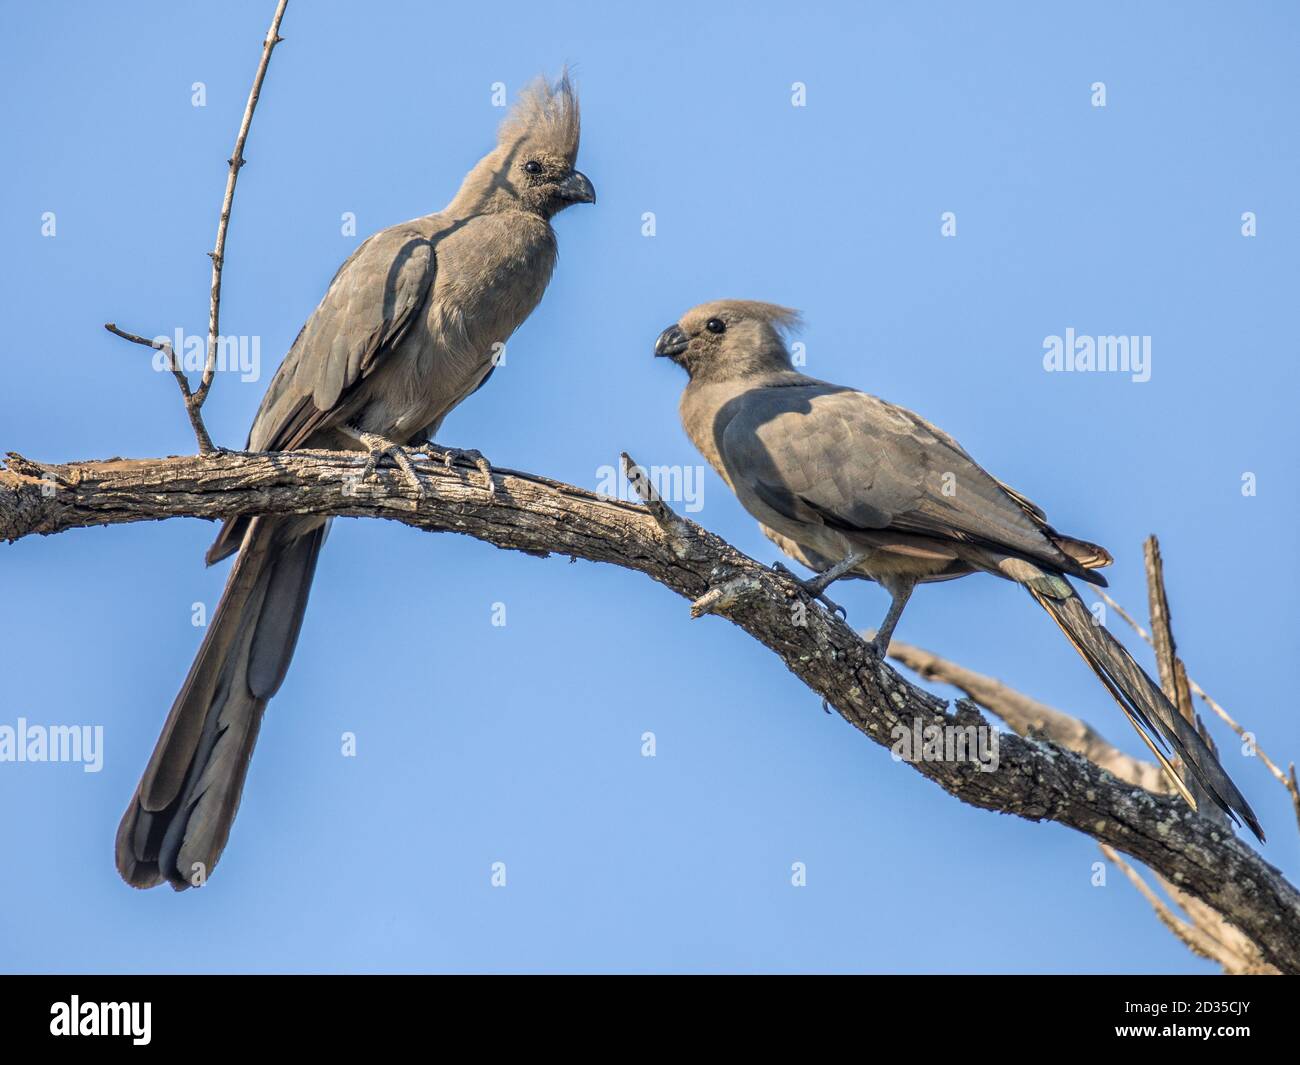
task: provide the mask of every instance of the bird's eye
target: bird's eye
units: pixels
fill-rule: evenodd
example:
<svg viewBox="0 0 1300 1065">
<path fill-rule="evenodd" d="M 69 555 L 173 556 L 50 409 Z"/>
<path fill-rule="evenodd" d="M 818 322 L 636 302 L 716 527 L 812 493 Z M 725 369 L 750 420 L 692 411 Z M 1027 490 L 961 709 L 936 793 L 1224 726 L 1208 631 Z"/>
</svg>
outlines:
<svg viewBox="0 0 1300 1065">
<path fill-rule="evenodd" d="M 711 318 L 706 323 L 706 329 L 715 334 L 722 334 L 726 329 L 726 323 L 722 320 L 718 318 Z"/>
<path fill-rule="evenodd" d="M 530 160 L 525 163 L 524 168 L 527 173 L 534 175 L 542 173 L 543 169 L 542 165 L 538 162 L 534 160 Z"/>
</svg>

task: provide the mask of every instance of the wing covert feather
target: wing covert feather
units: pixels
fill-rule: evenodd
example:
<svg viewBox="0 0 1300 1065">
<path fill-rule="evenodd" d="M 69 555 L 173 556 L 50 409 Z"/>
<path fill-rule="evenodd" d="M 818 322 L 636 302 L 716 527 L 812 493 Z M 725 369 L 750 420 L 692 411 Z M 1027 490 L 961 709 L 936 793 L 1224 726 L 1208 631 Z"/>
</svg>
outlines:
<svg viewBox="0 0 1300 1065">
<path fill-rule="evenodd" d="M 951 437 L 911 412 L 864 393 L 822 384 L 751 389 L 728 404 L 717 421 L 719 454 L 736 482 L 747 482 L 767 504 L 795 521 L 817 520 L 844 529 L 875 530 L 888 529 L 920 536 L 990 545 L 1073 571 L 1076 567 L 1045 534 L 1036 514 L 978 465 Z"/>
<path fill-rule="evenodd" d="M 343 395 L 375 367 L 409 330 L 428 299 L 437 269 L 431 236 L 411 223 L 383 230 L 367 240 L 341 265 L 319 305 L 305 324 L 269 386 L 250 431 L 248 445 L 251 450 L 282 450 L 302 445 L 308 436 L 326 423 Z"/>
</svg>

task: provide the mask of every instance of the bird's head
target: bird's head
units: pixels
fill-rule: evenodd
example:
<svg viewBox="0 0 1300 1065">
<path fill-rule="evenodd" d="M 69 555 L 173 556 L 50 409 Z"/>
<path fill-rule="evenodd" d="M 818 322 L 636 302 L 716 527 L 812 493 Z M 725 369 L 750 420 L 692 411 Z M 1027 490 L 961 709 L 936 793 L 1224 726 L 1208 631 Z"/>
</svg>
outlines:
<svg viewBox="0 0 1300 1065">
<path fill-rule="evenodd" d="M 578 98 L 566 69 L 554 83 L 541 76 L 525 88 L 500 127 L 497 147 L 470 172 L 458 197 L 470 211 L 524 210 L 548 219 L 573 203 L 594 203 L 597 196 L 590 180 L 575 168 L 580 138 L 580 112 Z"/>
<path fill-rule="evenodd" d="M 784 337 L 800 324 L 798 312 L 779 305 L 747 300 L 718 300 L 694 307 L 661 333 L 655 345 L 655 356 L 668 358 L 684 368 L 693 380 L 727 380 L 776 371 L 789 371 L 793 368 Z"/>
</svg>

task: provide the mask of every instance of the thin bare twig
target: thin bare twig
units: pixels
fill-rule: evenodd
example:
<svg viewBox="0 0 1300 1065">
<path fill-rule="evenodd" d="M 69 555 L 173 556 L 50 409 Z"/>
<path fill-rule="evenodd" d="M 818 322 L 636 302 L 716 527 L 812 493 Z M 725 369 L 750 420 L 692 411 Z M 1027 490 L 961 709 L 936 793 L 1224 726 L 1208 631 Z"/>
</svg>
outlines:
<svg viewBox="0 0 1300 1065">
<path fill-rule="evenodd" d="M 678 558 L 685 559 L 692 557 L 693 548 L 690 525 L 677 514 L 660 496 L 647 470 L 632 459 L 628 453 L 622 452 L 621 457 L 624 472 L 640 499 L 664 534 L 671 548 Z M 760 585 L 749 576 L 720 571 L 714 574 L 708 590 L 692 602 L 690 612 L 692 618 L 696 619 L 709 614 L 717 614 L 733 608 L 745 598 L 760 591 Z"/>
<path fill-rule="evenodd" d="M 212 262 L 209 326 L 205 367 L 200 384 L 195 393 L 195 405 L 201 408 L 206 399 L 214 377 L 219 331 L 221 287 L 226 241 L 238 174 L 245 162 L 243 151 L 273 50 L 283 39 L 278 32 L 289 0 L 279 0 L 272 22 L 263 43 L 262 52 L 231 157 L 227 161 L 229 169 L 214 249 L 210 254 Z"/>
<path fill-rule="evenodd" d="M 689 540 L 689 530 L 685 523 L 662 499 L 654 485 L 646 469 L 634 461 L 627 452 L 622 452 L 621 457 L 624 473 L 644 505 L 675 547 L 679 545 L 685 545 Z"/>
<path fill-rule="evenodd" d="M 674 554 L 683 559 L 690 557 L 691 549 L 690 527 L 661 497 L 646 469 L 634 461 L 627 452 L 622 452 L 621 457 L 624 472 L 639 498 L 664 534 Z M 717 583 L 712 582 L 708 590 L 691 602 L 690 615 L 694 619 L 732 607 L 743 597 L 759 590 L 758 584 L 746 576 L 734 577 L 726 573 L 717 573 Z"/>
<path fill-rule="evenodd" d="M 194 431 L 200 455 L 209 455 L 217 451 L 202 419 L 201 410 L 209 393 L 215 372 L 219 335 L 221 283 L 226 241 L 238 172 L 245 163 L 243 151 L 273 49 L 281 40 L 279 28 L 289 0 L 279 0 L 270 28 L 264 40 L 261 57 L 237 136 L 234 152 L 227 161 L 229 170 L 219 221 L 215 247 L 209 254 L 212 260 L 209 324 L 205 363 L 198 389 L 191 390 L 188 380 L 170 343 L 154 341 L 120 329 L 113 323 L 106 323 L 105 329 L 124 339 L 168 353 L 168 364 L 180 387 L 186 411 Z"/>
<path fill-rule="evenodd" d="M 169 341 L 151 340 L 141 336 L 121 329 L 111 322 L 105 324 L 105 329 L 130 342 L 153 348 L 166 354 L 170 371 L 177 382 L 182 395 L 185 408 L 196 436 L 200 453 L 207 454 L 215 450 L 200 413 L 199 405 L 191 391 L 188 380 Z"/>
</svg>

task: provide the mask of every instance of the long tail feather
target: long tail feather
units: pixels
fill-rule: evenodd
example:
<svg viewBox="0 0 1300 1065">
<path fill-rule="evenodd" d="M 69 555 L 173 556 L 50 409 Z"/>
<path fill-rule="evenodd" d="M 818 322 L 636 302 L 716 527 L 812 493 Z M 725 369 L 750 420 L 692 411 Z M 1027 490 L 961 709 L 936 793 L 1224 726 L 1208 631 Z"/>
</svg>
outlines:
<svg viewBox="0 0 1300 1065">
<path fill-rule="evenodd" d="M 266 706 L 282 681 L 298 637 L 317 558 L 328 527 L 323 524 L 303 530 L 300 519 L 254 518 L 251 523 L 201 647 L 164 726 L 155 749 L 117 832 L 116 857 L 119 872 L 130 885 L 145 888 L 168 882 L 178 890 L 206 881 L 221 855 L 238 808 L 247 769 Z"/>
<path fill-rule="evenodd" d="M 1236 822 L 1239 816 L 1262 842 L 1265 834 L 1251 808 L 1193 724 L 1176 711 L 1162 691 L 1119 642 L 1095 620 L 1073 588 L 1062 578 L 1045 574 L 1040 578 L 1021 581 L 1033 597 L 1050 615 L 1107 689 L 1156 757 L 1174 785 L 1194 809 L 1198 806 L 1189 788 L 1157 746 L 1157 741 L 1166 741 L 1214 804 Z"/>
</svg>

